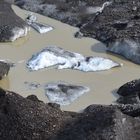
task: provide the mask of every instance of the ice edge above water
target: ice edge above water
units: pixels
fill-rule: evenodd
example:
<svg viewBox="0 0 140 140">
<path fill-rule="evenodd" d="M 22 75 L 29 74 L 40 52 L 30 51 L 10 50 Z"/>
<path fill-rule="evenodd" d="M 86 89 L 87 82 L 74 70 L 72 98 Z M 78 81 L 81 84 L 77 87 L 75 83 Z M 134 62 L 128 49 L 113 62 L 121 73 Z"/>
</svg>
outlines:
<svg viewBox="0 0 140 140">
<path fill-rule="evenodd" d="M 50 102 L 55 103 L 62 105 L 68 105 L 75 101 L 77 99 L 84 94 L 90 90 L 88 87 L 75 85 L 70 84 L 63 82 L 57 82 L 55 83 L 50 83 L 45 86 L 45 93 L 48 98 Z"/>
<path fill-rule="evenodd" d="M 40 52 L 32 56 L 31 59 L 28 60 L 27 64 L 27 68 L 31 70 L 32 71 L 36 71 L 41 69 L 46 68 L 53 66 L 57 66 L 57 69 L 71 69 L 78 70 L 86 72 L 90 72 L 99 71 L 108 70 L 114 67 L 118 67 L 123 65 L 118 63 L 117 63 L 109 59 L 101 57 L 95 57 L 89 56 L 91 57 L 85 57 L 82 55 L 77 53 L 66 51 L 63 49 L 59 47 L 54 46 L 50 46 L 48 47 L 47 47 Z"/>
</svg>

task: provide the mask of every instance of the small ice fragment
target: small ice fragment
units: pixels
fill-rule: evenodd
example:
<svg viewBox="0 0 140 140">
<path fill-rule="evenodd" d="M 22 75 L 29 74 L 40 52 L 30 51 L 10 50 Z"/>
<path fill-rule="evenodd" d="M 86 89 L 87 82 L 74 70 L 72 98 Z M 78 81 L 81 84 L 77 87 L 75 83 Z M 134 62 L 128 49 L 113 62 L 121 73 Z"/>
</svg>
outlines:
<svg viewBox="0 0 140 140">
<path fill-rule="evenodd" d="M 52 27 L 48 25 L 41 24 L 36 22 L 32 22 L 34 23 L 31 23 L 31 26 L 40 33 L 43 34 L 41 33 L 46 33 L 54 29 L 52 28 L 54 27 Z"/>
<path fill-rule="evenodd" d="M 80 96 L 89 91 L 89 88 L 87 87 L 74 85 L 63 82 L 57 82 L 55 83 L 50 83 L 45 86 L 45 93 L 48 98 L 50 102 L 55 103 L 62 105 L 68 105 L 70 104 L 80 97 Z"/>
<path fill-rule="evenodd" d="M 29 90 L 34 90 L 41 87 L 41 84 L 36 82 L 26 82 L 28 81 L 24 82 L 24 83 Z"/>
<path fill-rule="evenodd" d="M 20 64 L 26 62 L 24 61 L 26 60 L 21 60 L 17 62 Z"/>
</svg>

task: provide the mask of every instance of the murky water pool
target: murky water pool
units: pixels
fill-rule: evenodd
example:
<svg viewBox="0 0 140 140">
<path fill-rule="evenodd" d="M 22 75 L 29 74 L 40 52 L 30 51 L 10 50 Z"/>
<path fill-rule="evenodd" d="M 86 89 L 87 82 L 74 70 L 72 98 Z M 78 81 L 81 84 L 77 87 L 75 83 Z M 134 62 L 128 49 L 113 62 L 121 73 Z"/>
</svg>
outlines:
<svg viewBox="0 0 140 140">
<path fill-rule="evenodd" d="M 11 61 L 16 63 L 16 67 L 11 68 L 8 77 L 0 81 L 0 86 L 6 89 L 14 91 L 25 97 L 31 94 L 35 94 L 39 99 L 45 102 L 49 102 L 42 87 L 34 90 L 29 90 L 24 83 L 27 82 L 37 82 L 43 85 L 47 84 L 49 82 L 65 81 L 69 83 L 89 87 L 90 91 L 79 98 L 70 105 L 66 106 L 62 106 L 62 109 L 67 110 L 74 111 L 78 111 L 86 107 L 91 104 L 109 104 L 113 103 L 116 99 L 115 90 L 123 84 L 131 80 L 139 78 L 140 72 L 140 66 L 132 63 L 122 58 L 106 53 L 105 46 L 96 40 L 89 38 L 76 39 L 73 35 L 78 29 L 62 23 L 53 19 L 42 16 L 38 14 L 35 14 L 41 23 L 48 24 L 54 27 L 54 30 L 46 34 L 40 34 L 32 29 L 29 34 L 25 37 L 18 40 L 12 43 L 0 43 L 0 59 L 10 59 Z M 114 68 L 110 70 L 106 71 L 98 72 L 91 72 L 85 73 L 80 71 L 72 70 L 67 70 L 45 69 L 37 71 L 31 72 L 26 68 L 26 63 L 31 56 L 49 45 L 53 45 L 58 46 L 66 50 L 83 54 L 85 56 L 99 56 L 109 58 L 119 63 L 123 63 L 125 65 L 122 67 Z M 14 11 L 21 17 L 25 19 L 30 12 L 21 9 L 15 6 L 13 6 Z"/>
</svg>

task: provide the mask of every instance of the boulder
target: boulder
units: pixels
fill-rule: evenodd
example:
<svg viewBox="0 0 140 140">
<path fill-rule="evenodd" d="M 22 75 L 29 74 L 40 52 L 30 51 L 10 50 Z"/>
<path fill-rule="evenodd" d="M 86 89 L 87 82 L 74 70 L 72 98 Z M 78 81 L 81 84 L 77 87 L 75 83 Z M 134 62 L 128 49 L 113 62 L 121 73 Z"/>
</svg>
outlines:
<svg viewBox="0 0 140 140">
<path fill-rule="evenodd" d="M 5 42 L 14 41 L 19 38 L 27 35 L 28 30 L 29 32 L 29 27 L 24 20 L 23 20 L 15 14 L 11 6 L 11 4 L 6 3 L 8 2 L 0 1 L 0 20 L 1 18 L 0 23 L 0 42 Z"/>
<path fill-rule="evenodd" d="M 117 92 L 118 96 L 119 94 L 120 96 L 117 100 L 118 103 L 123 104 L 140 104 L 140 80 L 138 79 L 136 80 L 135 80 L 128 82 L 120 87 Z"/>
<path fill-rule="evenodd" d="M 123 85 L 118 89 L 117 93 L 122 96 L 129 96 L 133 95 L 131 96 L 138 94 L 140 94 L 140 80 L 138 79 L 136 80 L 135 80 L 128 82 Z"/>
</svg>

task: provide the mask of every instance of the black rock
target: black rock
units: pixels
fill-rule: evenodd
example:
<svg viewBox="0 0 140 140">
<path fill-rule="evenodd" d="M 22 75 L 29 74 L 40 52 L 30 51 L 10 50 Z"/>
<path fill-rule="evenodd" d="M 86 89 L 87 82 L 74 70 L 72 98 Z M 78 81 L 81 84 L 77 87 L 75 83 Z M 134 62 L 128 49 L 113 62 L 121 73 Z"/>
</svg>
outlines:
<svg viewBox="0 0 140 140">
<path fill-rule="evenodd" d="M 10 65 L 7 63 L 0 61 L 0 80 L 6 76 L 7 76 L 10 69 Z"/>
<path fill-rule="evenodd" d="M 76 32 L 74 35 L 75 38 L 77 38 L 81 39 L 83 36 L 84 35 L 80 32 Z"/>
<path fill-rule="evenodd" d="M 6 3 L 7 2 L 0 1 L 0 20 L 1 18 L 0 23 L 0 42 L 14 41 L 15 40 L 20 37 L 26 36 L 29 29 L 28 24 L 27 26 L 26 22 L 16 15 L 12 9 L 10 4 Z"/>
<path fill-rule="evenodd" d="M 0 89 L 0 98 L 2 98 L 6 95 L 6 91 L 1 88 Z"/>
<path fill-rule="evenodd" d="M 39 102 L 43 102 L 41 101 L 34 95 L 30 95 L 26 97 L 28 98 L 26 99 L 28 99 L 32 101 Z"/>
<path fill-rule="evenodd" d="M 48 103 L 48 105 L 55 108 L 60 109 L 60 105 L 55 103 Z"/>
<path fill-rule="evenodd" d="M 6 95 L 0 98 L 0 140 L 24 140 L 22 139 L 31 140 L 40 140 L 49 139 L 50 136 L 54 134 L 57 130 L 61 128 L 61 125 L 62 121 L 66 119 L 61 111 L 54 108 L 41 102 L 24 98 L 12 92 L 7 91 Z"/>
<path fill-rule="evenodd" d="M 139 96 L 135 95 L 133 96 L 123 96 L 118 98 L 116 102 L 120 104 L 131 104 L 135 105 L 136 104 L 140 104 L 140 100 Z"/>
<path fill-rule="evenodd" d="M 134 80 L 132 81 L 131 81 L 125 84 L 118 89 L 117 93 L 122 96 L 130 96 L 133 95 L 131 96 L 138 95 L 140 94 L 140 80 Z"/>
<path fill-rule="evenodd" d="M 115 106 L 122 111 L 120 112 L 124 112 L 123 113 L 133 117 L 140 117 L 140 104 L 133 104 L 135 105 L 128 104 L 124 105 L 123 104 Z"/>
<path fill-rule="evenodd" d="M 140 80 L 135 80 L 131 81 L 123 85 L 118 89 L 117 94 L 121 95 L 120 96 L 116 101 L 117 103 L 122 104 L 129 104 L 133 105 L 140 104 Z"/>
</svg>

